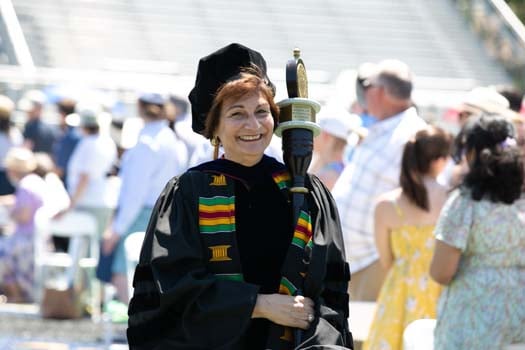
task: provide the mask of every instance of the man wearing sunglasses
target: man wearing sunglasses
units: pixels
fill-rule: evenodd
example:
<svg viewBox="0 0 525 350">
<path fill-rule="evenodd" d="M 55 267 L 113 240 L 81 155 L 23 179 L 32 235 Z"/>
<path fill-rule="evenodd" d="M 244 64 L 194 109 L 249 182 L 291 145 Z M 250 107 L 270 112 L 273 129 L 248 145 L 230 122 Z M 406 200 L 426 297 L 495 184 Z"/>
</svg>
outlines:
<svg viewBox="0 0 525 350">
<path fill-rule="evenodd" d="M 352 300 L 375 301 L 382 283 L 385 272 L 380 265 L 374 241 L 373 226 L 374 206 L 376 197 L 399 186 L 399 177 L 401 156 L 404 145 L 415 133 L 427 125 L 418 115 L 411 98 L 412 88 L 412 73 L 406 64 L 397 60 L 385 60 L 375 64 L 369 64 L 365 67 L 360 67 L 359 80 L 356 84 L 357 97 L 364 106 L 369 114 L 375 118 L 376 122 L 370 126 L 366 138 L 356 147 L 350 162 L 343 171 L 332 191 L 339 209 L 345 242 L 345 250 L 352 269 L 352 280 L 350 284 L 350 296 Z"/>
</svg>

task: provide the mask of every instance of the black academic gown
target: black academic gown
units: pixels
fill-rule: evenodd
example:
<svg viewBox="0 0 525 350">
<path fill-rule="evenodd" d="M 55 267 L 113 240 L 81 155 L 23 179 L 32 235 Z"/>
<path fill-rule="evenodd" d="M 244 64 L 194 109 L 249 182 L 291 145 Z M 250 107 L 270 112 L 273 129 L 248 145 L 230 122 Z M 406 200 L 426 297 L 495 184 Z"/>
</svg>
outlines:
<svg viewBox="0 0 525 350">
<path fill-rule="evenodd" d="M 130 349 L 208 349 L 227 350 L 246 349 L 246 334 L 252 323 L 251 315 L 261 286 L 247 282 L 243 279 L 235 228 L 234 212 L 229 214 L 224 208 L 235 207 L 235 186 L 239 186 L 239 175 L 225 162 L 219 160 L 202 165 L 170 181 L 157 201 L 146 234 L 134 279 L 134 295 L 130 303 L 128 337 Z M 353 348 L 352 338 L 347 326 L 348 308 L 347 288 L 349 277 L 349 270 L 345 260 L 343 241 L 336 206 L 329 192 L 316 177 L 308 176 L 306 182 L 310 192 L 308 199 L 312 223 L 313 237 L 311 244 L 306 249 L 304 279 L 301 283 L 301 294 L 313 299 L 316 306 L 316 318 L 309 329 L 301 334 L 302 348 L 317 345 L 337 345 L 348 348 Z M 210 203 L 220 208 L 221 222 L 219 233 L 210 232 L 219 226 L 207 226 L 203 206 Z M 262 161 L 267 173 L 277 173 L 285 171 L 284 165 L 265 155 Z M 267 348 L 277 350 L 294 348 L 276 338 L 268 340 Z M 261 213 L 261 220 L 271 220 L 272 207 L 265 213 Z M 286 195 L 288 189 L 277 184 L 282 191 Z M 294 268 L 290 266 L 283 266 L 283 271 Z M 232 225 L 225 224 L 229 219 Z M 216 247 L 228 247 L 221 250 Z"/>
</svg>

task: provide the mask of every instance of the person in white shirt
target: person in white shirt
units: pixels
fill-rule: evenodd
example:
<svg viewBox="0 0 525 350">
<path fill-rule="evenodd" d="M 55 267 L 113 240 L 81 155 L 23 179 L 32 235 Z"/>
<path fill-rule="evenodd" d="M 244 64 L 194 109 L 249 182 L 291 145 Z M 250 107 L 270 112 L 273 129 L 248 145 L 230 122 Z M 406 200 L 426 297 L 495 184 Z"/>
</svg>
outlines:
<svg viewBox="0 0 525 350">
<path fill-rule="evenodd" d="M 70 209 L 89 212 L 96 218 L 99 237 L 101 237 L 112 213 L 112 204 L 107 195 L 108 189 L 108 174 L 117 160 L 117 149 L 115 143 L 108 134 L 100 132 L 100 126 L 96 110 L 89 108 L 79 110 L 78 114 L 71 114 L 66 117 L 66 123 L 72 126 L 78 125 L 82 133 L 82 137 L 73 152 L 67 166 L 67 186 L 70 196 Z"/>
<path fill-rule="evenodd" d="M 425 120 L 419 117 L 411 99 L 412 85 L 412 73 L 406 64 L 397 60 L 384 60 L 377 64 L 363 82 L 367 111 L 379 121 L 370 127 L 367 137 L 356 147 L 355 152 L 332 189 L 332 193 L 336 201 L 340 215 L 345 243 L 345 250 L 350 264 L 352 279 L 349 288 L 351 300 L 376 301 L 385 273 L 379 263 L 377 250 L 374 243 L 373 226 L 373 215 L 375 200 L 382 193 L 390 191 L 399 186 L 400 165 L 403 146 L 415 133 L 426 126 Z"/>
<path fill-rule="evenodd" d="M 102 257 L 98 270 L 98 277 L 103 280 L 112 282 L 116 288 L 118 300 L 124 303 L 128 303 L 128 289 L 126 273 L 126 258 L 123 243 L 126 236 L 133 232 L 140 231 L 145 231 L 154 205 L 163 188 L 171 178 L 184 172 L 188 163 L 187 149 L 183 142 L 177 139 L 174 132 L 168 126 L 164 111 L 164 98 L 158 94 L 151 93 L 140 96 L 138 103 L 138 113 L 144 120 L 144 126 L 139 135 L 137 144 L 123 154 L 119 175 L 121 179 L 121 186 L 116 211 L 110 225 L 105 231 L 102 246 Z M 112 259 L 104 259 L 104 256 L 112 256 Z M 112 266 L 100 266 L 101 263 Z"/>
</svg>

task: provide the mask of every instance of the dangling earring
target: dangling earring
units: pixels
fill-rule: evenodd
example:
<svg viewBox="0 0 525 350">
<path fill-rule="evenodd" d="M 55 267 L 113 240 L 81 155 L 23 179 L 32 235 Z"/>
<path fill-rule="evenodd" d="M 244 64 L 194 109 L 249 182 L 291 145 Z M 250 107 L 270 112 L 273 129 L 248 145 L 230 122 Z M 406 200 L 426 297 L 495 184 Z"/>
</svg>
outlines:
<svg viewBox="0 0 525 350">
<path fill-rule="evenodd" d="M 214 136 L 210 141 L 212 146 L 214 147 L 213 158 L 215 161 L 218 157 L 220 143 L 220 139 L 216 136 Z"/>
</svg>

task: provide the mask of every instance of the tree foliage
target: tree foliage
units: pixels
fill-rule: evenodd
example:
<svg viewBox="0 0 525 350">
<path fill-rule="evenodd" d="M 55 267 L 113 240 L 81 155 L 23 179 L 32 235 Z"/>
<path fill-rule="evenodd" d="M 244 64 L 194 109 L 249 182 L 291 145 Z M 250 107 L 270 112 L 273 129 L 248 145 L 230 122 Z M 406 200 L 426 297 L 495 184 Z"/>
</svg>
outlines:
<svg viewBox="0 0 525 350">
<path fill-rule="evenodd" d="M 514 12 L 520 19 L 524 24 L 525 22 L 525 0 L 506 0 L 506 1 Z"/>
</svg>

